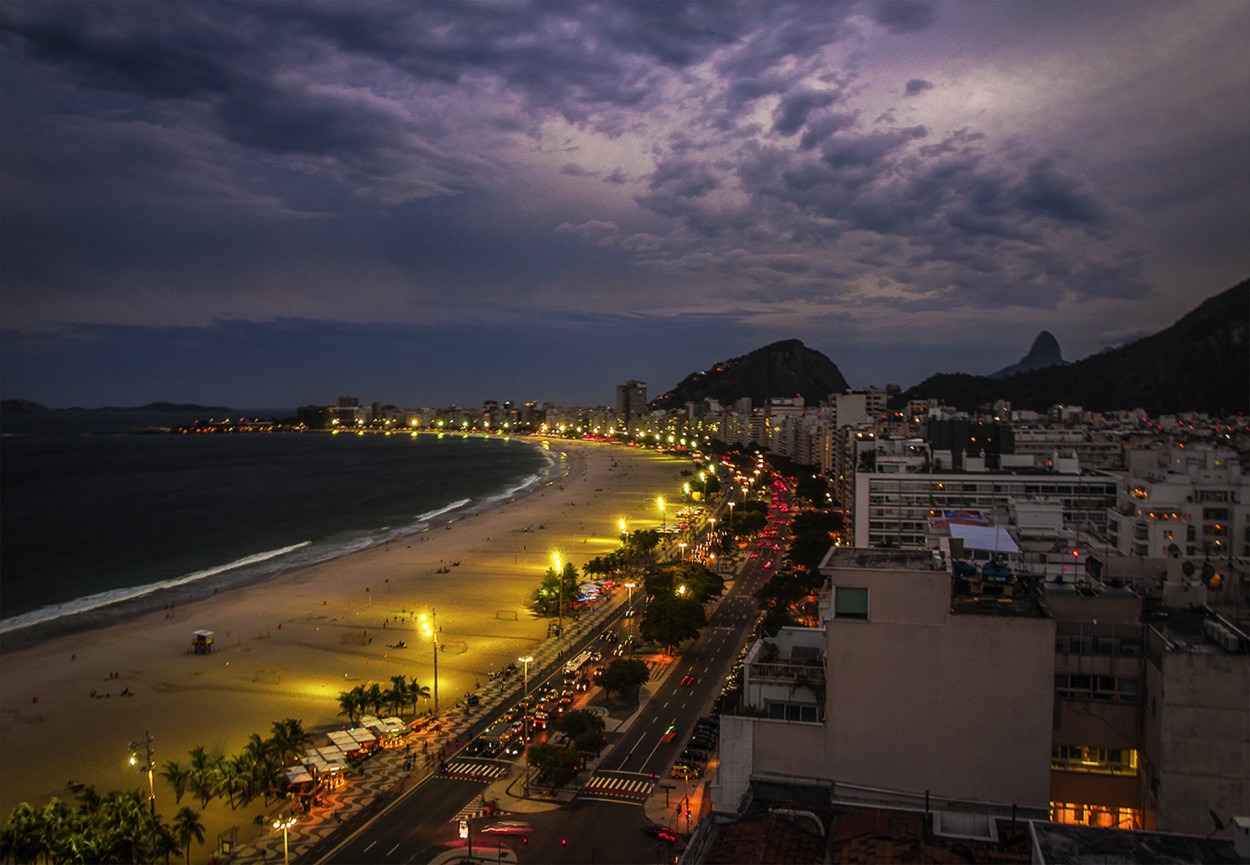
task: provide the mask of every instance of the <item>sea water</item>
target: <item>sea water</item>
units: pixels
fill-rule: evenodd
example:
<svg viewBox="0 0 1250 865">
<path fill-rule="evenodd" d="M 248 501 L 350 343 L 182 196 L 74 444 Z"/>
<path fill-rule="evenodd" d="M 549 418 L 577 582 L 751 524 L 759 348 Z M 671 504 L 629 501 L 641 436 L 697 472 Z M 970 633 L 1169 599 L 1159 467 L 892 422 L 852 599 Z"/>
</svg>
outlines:
<svg viewBox="0 0 1250 865">
<path fill-rule="evenodd" d="M 291 433 L 252 434 L 84 433 L 80 420 L 42 423 L 16 435 L 8 423 L 0 440 L 0 635 L 6 638 L 36 626 L 45 628 L 70 619 L 101 620 L 125 605 L 181 601 L 393 540 L 479 510 L 536 487 L 555 468 L 547 452 L 522 439 L 444 435 Z"/>
</svg>

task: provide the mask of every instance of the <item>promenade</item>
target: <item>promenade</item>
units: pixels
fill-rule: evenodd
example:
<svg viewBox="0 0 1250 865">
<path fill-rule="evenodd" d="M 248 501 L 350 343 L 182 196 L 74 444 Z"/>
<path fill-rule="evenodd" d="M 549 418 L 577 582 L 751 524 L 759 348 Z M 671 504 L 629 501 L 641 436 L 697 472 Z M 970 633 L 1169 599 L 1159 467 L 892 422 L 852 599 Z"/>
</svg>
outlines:
<svg viewBox="0 0 1250 865">
<path fill-rule="evenodd" d="M 317 862 L 353 833 L 366 830 L 369 820 L 400 804 L 402 798 L 438 770 L 440 754 L 447 761 L 471 741 L 481 727 L 483 717 L 522 698 L 523 682 L 495 680 L 477 690 L 480 703 L 467 713 L 462 702 L 443 713 L 437 733 L 428 727 L 406 735 L 405 747 L 381 749 L 350 774 L 343 788 L 322 794 L 309 813 L 299 813 L 297 821 L 288 831 L 289 855 L 292 861 Z M 492 802 L 499 818 L 553 810 L 574 800 L 581 786 L 577 781 L 551 793 L 532 783 L 526 796 L 522 761 L 518 757 L 505 773 L 489 784 L 458 816 L 474 819 L 487 816 L 486 802 Z M 625 595 L 618 593 L 571 621 L 567 619 L 564 637 L 547 639 L 532 654 L 531 682 L 557 672 L 574 647 L 614 616 L 625 602 Z M 642 805 L 649 820 L 687 834 L 687 824 L 677 807 L 688 791 L 691 829 L 697 824 L 710 800 L 705 792 L 709 780 L 706 776 L 683 789 L 661 779 Z M 241 828 L 238 842 L 219 861 L 233 865 L 257 865 L 282 860 L 284 834 L 270 825 L 283 812 L 276 807 L 273 817 L 260 826 Z M 676 659 L 659 652 L 635 655 L 648 663 L 652 677 L 642 691 L 638 705 L 626 719 L 613 719 L 603 707 L 587 705 L 598 689 L 594 688 L 575 702 L 573 708 L 584 708 L 604 716 L 606 736 L 626 730 L 645 709 L 653 694 L 666 679 Z M 468 860 L 465 848 L 451 847 L 433 862 Z M 500 849 L 508 862 L 507 847 L 487 847 L 483 845 L 481 861 L 499 861 Z M 591 776 L 610 746 L 590 762 L 579 779 Z M 412 768 L 404 769 L 407 756 L 412 755 Z"/>
</svg>

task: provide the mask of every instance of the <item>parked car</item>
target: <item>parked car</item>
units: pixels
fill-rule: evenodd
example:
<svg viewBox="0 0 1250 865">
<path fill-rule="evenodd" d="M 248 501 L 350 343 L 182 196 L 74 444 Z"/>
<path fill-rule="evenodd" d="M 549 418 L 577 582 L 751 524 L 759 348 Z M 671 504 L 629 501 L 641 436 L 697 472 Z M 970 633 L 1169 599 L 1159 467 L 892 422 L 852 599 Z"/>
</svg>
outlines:
<svg viewBox="0 0 1250 865">
<path fill-rule="evenodd" d="M 679 763 L 674 764 L 672 771 L 672 777 L 690 779 L 702 777 L 702 769 L 698 765 L 691 763 Z"/>
</svg>

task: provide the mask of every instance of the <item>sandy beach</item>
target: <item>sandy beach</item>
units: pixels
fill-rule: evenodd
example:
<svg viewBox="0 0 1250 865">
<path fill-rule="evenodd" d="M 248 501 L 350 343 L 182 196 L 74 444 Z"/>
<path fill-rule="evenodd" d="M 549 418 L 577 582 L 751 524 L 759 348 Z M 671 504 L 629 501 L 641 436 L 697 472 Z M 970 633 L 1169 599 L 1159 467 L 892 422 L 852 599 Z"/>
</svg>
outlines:
<svg viewBox="0 0 1250 865">
<path fill-rule="evenodd" d="M 534 616 L 529 599 L 556 552 L 577 566 L 616 547 L 622 517 L 630 530 L 659 526 L 655 496 L 677 497 L 687 459 L 607 444 L 550 441 L 552 452 L 562 452 L 563 476 L 529 495 L 412 537 L 167 610 L 158 610 L 97 630 L 60 636 L 0 656 L 0 808 L 5 815 L 22 800 L 41 807 L 52 795 L 73 802 L 69 781 L 92 784 L 102 793 L 112 789 L 146 789 L 146 781 L 128 764 L 129 744 L 151 733 L 157 765 L 171 759 L 184 762 L 197 744 L 211 753 L 238 753 L 252 732 L 267 736 L 273 721 L 291 717 L 317 732 L 345 723 L 338 711 L 338 694 L 356 685 L 401 674 L 432 685 L 433 652 L 413 616 L 435 610 L 445 649 L 439 656 L 439 691 L 443 712 L 497 670 L 546 641 L 548 620 Z M 246 815 L 214 803 L 204 815 L 207 843 Z M 198 628 L 216 632 L 215 651 L 205 656 L 191 653 L 192 632 Z M 168 821 L 176 810 L 170 786 L 156 779 L 157 808 Z"/>
</svg>

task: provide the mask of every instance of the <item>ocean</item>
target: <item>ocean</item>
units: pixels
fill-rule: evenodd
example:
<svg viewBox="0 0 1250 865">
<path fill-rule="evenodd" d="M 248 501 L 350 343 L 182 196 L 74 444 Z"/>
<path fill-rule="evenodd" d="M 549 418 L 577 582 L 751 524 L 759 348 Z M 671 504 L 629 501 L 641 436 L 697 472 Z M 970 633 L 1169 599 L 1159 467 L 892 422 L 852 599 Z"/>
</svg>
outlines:
<svg viewBox="0 0 1250 865">
<path fill-rule="evenodd" d="M 90 413 L 5 419 L 0 440 L 0 636 L 8 646 L 18 637 L 103 621 L 130 610 L 183 601 L 383 543 L 483 509 L 537 487 L 556 466 L 546 451 L 523 439 L 447 435 L 290 433 L 187 435 L 115 431 L 177 422 L 169 417 Z"/>
</svg>

